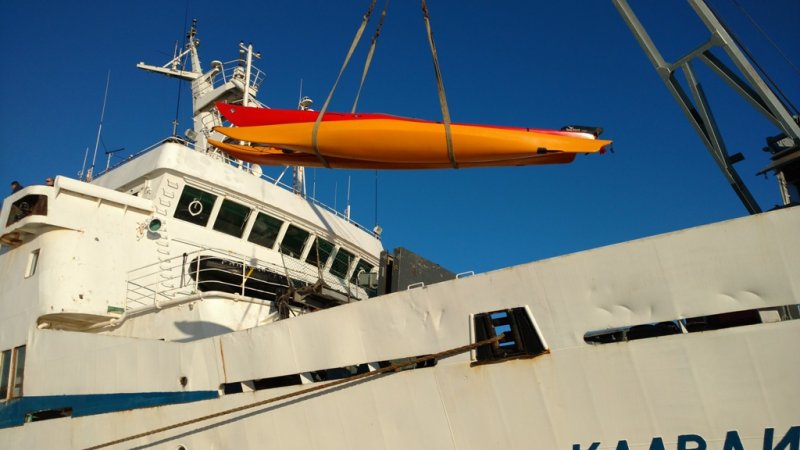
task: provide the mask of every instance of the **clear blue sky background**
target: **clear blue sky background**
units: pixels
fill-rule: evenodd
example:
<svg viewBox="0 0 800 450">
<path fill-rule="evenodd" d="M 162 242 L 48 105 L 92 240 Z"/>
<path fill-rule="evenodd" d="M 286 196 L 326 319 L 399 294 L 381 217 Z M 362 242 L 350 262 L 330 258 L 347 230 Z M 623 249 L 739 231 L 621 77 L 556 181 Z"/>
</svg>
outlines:
<svg viewBox="0 0 800 450">
<path fill-rule="evenodd" d="M 403 245 L 455 271 L 484 271 L 745 215 L 743 208 L 609 0 L 525 1 L 430 0 L 429 7 L 453 121 L 551 128 L 573 123 L 604 126 L 604 137 L 615 140 L 614 154 L 580 156 L 569 166 L 393 172 L 378 173 L 378 216 L 387 249 Z M 170 60 L 176 40 L 182 42 L 186 19 L 198 18 L 202 62 L 235 60 L 238 41 L 253 42 L 264 58 L 257 65 L 269 74 L 258 98 L 274 108 L 296 108 L 300 83 L 320 108 L 333 82 L 368 1 L 68 1 L 5 2 L 0 20 L 0 53 L 4 58 L 0 87 L 0 179 L 34 184 L 55 173 L 76 177 L 87 147 L 93 150 L 107 73 L 112 75 L 103 131 L 104 149 L 126 148 L 122 155 L 135 152 L 171 134 L 179 82 L 135 69 L 137 61 L 160 65 Z M 441 120 L 432 67 L 418 1 L 394 0 L 390 8 L 359 110 Z M 748 159 L 736 166 L 765 210 L 780 202 L 773 177 L 754 176 L 770 160 L 761 150 L 765 138 L 778 132 L 702 66 L 697 67 L 731 152 L 743 152 Z M 684 1 L 631 1 L 668 60 L 673 60 L 706 40 L 707 34 Z M 309 193 L 315 177 L 317 199 L 343 210 L 347 180 L 351 177 L 353 218 L 371 228 L 375 221 L 375 172 L 309 170 Z M 796 104 L 800 103 L 800 76 L 753 27 L 730 0 L 712 0 L 714 6 Z M 796 0 L 738 0 L 796 64 L 800 66 L 800 3 Z M 350 110 L 371 32 L 370 28 L 330 108 L 334 111 Z M 181 130 L 191 127 L 188 86 L 183 84 L 180 109 Z M 97 165 L 106 166 L 102 145 Z"/>
</svg>

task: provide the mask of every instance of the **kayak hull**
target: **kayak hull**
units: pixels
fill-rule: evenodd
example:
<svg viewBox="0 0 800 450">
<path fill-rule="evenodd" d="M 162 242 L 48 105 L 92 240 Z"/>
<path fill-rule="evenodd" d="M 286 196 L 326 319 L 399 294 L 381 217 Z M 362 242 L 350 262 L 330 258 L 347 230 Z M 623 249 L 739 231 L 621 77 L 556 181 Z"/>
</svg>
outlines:
<svg viewBox="0 0 800 450">
<path fill-rule="evenodd" d="M 444 126 L 436 123 L 387 119 L 345 120 L 320 123 L 317 136 L 317 149 L 312 142 L 313 123 L 309 122 L 229 128 L 216 126 L 215 130 L 230 138 L 313 155 L 319 154 L 324 157 L 398 164 L 450 164 Z M 450 126 L 455 160 L 458 165 L 466 163 L 486 163 L 528 158 L 552 152 L 583 153 L 598 152 L 612 141 L 591 139 L 532 131 L 524 129 L 510 129 L 454 124 Z"/>
<path fill-rule="evenodd" d="M 244 106 L 218 102 L 216 106 L 219 112 L 232 124 L 238 127 L 243 127 L 310 122 L 315 122 L 319 116 L 319 111 L 278 109 Z M 442 123 L 419 119 L 379 113 L 356 113 L 326 112 L 323 116 L 322 122 L 349 120 L 367 120 L 382 119 L 424 123 Z M 589 132 L 556 130 L 477 124 L 458 124 L 501 129 L 530 131 L 567 136 L 580 137 L 591 139 L 596 137 Z"/>
<path fill-rule="evenodd" d="M 309 167 L 326 167 L 316 155 L 297 152 L 275 152 L 273 147 L 257 147 L 224 143 L 210 139 L 209 143 L 229 154 L 233 157 L 245 161 L 265 165 L 291 165 Z M 406 170 L 437 169 L 453 168 L 450 163 L 391 163 L 332 157 L 325 158 L 329 168 L 348 169 Z M 459 167 L 465 168 L 538 165 L 551 164 L 564 164 L 572 162 L 577 154 L 574 153 L 546 153 L 528 157 L 495 161 L 464 163 L 459 163 Z"/>
</svg>

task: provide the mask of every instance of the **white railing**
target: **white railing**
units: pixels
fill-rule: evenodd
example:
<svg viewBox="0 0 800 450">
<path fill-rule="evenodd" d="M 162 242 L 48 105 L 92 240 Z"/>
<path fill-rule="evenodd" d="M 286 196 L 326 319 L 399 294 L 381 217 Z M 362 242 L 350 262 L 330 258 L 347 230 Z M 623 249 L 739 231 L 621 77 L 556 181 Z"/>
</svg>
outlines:
<svg viewBox="0 0 800 450">
<path fill-rule="evenodd" d="M 231 80 L 237 79 L 244 80 L 245 72 L 245 62 L 242 60 L 233 60 L 223 63 L 223 69 L 214 80 L 214 86 L 215 88 Z M 265 72 L 251 65 L 250 74 L 250 87 L 257 91 L 266 76 Z"/>
<path fill-rule="evenodd" d="M 135 269 L 128 273 L 126 296 L 124 308 L 128 310 L 157 306 L 166 302 L 174 303 L 176 299 L 195 295 L 202 291 L 219 291 L 267 301 L 273 300 L 280 294 L 289 290 L 289 282 L 295 288 L 315 283 L 319 278 L 319 272 L 308 265 L 287 257 L 283 266 L 228 251 L 208 248 L 198 248 L 189 252 Z"/>
</svg>

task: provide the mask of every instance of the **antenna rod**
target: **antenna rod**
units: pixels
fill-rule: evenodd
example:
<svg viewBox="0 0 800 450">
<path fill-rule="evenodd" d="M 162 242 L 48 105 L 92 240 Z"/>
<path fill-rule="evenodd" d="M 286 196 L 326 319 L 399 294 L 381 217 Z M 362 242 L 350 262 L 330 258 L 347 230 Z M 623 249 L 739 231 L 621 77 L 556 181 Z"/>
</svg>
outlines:
<svg viewBox="0 0 800 450">
<path fill-rule="evenodd" d="M 104 118 L 110 81 L 110 75 L 111 71 L 109 70 L 107 74 L 107 79 L 101 113 L 101 115 L 96 138 L 96 142 L 93 155 L 92 164 L 87 174 L 87 178 L 90 178 L 95 166 L 97 153 L 99 146 Z"/>
<path fill-rule="evenodd" d="M 348 183 L 347 188 L 346 201 L 345 216 L 348 221 L 350 220 L 350 211 L 351 207 L 350 202 L 351 178 L 350 175 L 349 177 L 348 175 Z"/>
<path fill-rule="evenodd" d="M 78 175 L 79 180 L 83 178 L 84 171 L 86 170 L 86 163 L 87 163 L 89 147 L 87 146 L 85 150 L 84 158 L 82 167 Z"/>
<path fill-rule="evenodd" d="M 302 101 L 303 84 L 303 80 L 301 77 L 299 89 L 298 105 L 301 105 Z"/>
</svg>

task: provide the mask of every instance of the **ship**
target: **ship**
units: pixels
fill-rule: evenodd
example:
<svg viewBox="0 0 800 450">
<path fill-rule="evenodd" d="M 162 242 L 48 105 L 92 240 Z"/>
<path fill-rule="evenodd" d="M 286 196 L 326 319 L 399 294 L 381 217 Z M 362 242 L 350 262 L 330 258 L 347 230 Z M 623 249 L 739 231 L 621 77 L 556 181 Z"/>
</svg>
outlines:
<svg viewBox="0 0 800 450">
<path fill-rule="evenodd" d="M 298 183 L 288 186 L 266 176 L 259 165 L 235 158 L 211 144 L 222 121 L 217 102 L 255 107 L 263 74 L 252 63 L 253 47 L 240 43 L 241 58 L 201 69 L 194 26 L 184 49 L 163 67 L 139 63 L 141 69 L 191 81 L 194 127 L 186 138 L 173 135 L 90 178 L 56 177 L 52 186 L 28 186 L 4 198 L 0 218 L 0 447 L 17 449 L 72 448 L 208 449 L 217 448 L 331 449 L 430 449 L 675 450 L 748 449 L 797 450 L 800 446 L 800 352 L 793 350 L 800 336 L 800 209 L 797 204 L 798 125 L 772 96 L 742 88 L 782 126 L 768 171 L 777 173 L 786 205 L 767 212 L 758 211 L 723 151 L 718 162 L 752 215 L 481 273 L 454 273 L 407 249 L 384 250 L 379 227 L 369 229 L 304 194 Z M 711 147 L 719 143 L 705 108 L 693 105 L 668 72 L 687 66 L 688 57 L 673 65 L 663 62 L 625 0 L 614 1 L 700 134 Z M 702 1 L 690 0 L 718 40 L 735 49 Z M 709 44 L 689 56 L 708 58 Z M 193 62 L 188 70 L 177 63 L 186 56 Z"/>
</svg>

